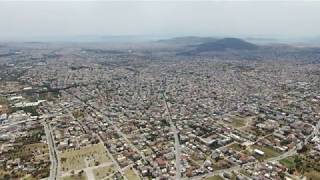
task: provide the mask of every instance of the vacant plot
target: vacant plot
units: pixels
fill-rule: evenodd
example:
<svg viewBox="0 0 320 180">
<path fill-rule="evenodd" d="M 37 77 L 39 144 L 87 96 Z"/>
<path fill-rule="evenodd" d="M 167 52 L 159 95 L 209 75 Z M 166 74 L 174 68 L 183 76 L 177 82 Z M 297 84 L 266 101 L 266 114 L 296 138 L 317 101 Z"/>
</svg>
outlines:
<svg viewBox="0 0 320 180">
<path fill-rule="evenodd" d="M 4 113 L 8 113 L 9 111 L 9 104 L 6 98 L 1 96 L 0 97 L 0 114 Z"/>
<path fill-rule="evenodd" d="M 140 178 L 132 169 L 128 169 L 125 171 L 125 175 L 128 179 L 133 180 L 140 180 Z"/>
<path fill-rule="evenodd" d="M 72 116 L 73 114 L 74 118 L 78 119 L 77 118 L 83 117 L 82 118 L 85 116 L 85 113 L 79 110 L 74 110 L 76 111 L 72 112 Z"/>
<path fill-rule="evenodd" d="M 152 152 L 151 148 L 147 147 L 147 148 L 142 150 L 142 151 L 144 154 L 144 155 L 148 156 L 152 154 Z"/>
<path fill-rule="evenodd" d="M 116 167 L 113 165 L 109 166 L 106 166 L 95 169 L 93 171 L 95 179 L 98 180 L 103 179 L 115 173 L 116 171 Z"/>
<path fill-rule="evenodd" d="M 231 125 L 235 128 L 239 128 L 242 127 L 246 125 L 246 121 L 244 117 L 241 117 L 236 115 L 232 115 L 231 117 L 230 115 L 230 121 Z"/>
<path fill-rule="evenodd" d="M 33 177 L 33 176 L 29 174 L 24 177 L 20 179 L 22 180 L 35 180 L 37 179 Z"/>
<path fill-rule="evenodd" d="M 231 166 L 230 162 L 227 161 L 223 159 L 221 160 L 215 161 L 212 166 L 213 166 L 213 169 L 216 170 L 225 169 L 231 167 Z"/>
<path fill-rule="evenodd" d="M 234 150 L 237 151 L 241 151 L 245 149 L 245 148 L 238 143 L 232 143 L 232 144 L 227 147 L 229 147 Z"/>
<path fill-rule="evenodd" d="M 110 159 L 106 153 L 103 144 L 99 143 L 100 144 L 91 145 L 78 149 L 74 149 L 65 151 L 60 155 L 61 159 L 61 167 L 62 171 L 66 172 L 70 170 L 77 170 L 82 169 L 86 167 L 89 167 L 98 165 L 102 163 L 110 161 Z"/>
<path fill-rule="evenodd" d="M 192 159 L 195 163 L 196 161 L 196 164 L 203 164 L 206 159 L 204 158 L 206 157 L 203 157 L 201 158 L 194 153 L 191 155 L 191 161 Z"/>
<path fill-rule="evenodd" d="M 244 119 L 237 118 L 233 119 L 233 120 L 231 124 L 233 127 L 237 128 L 245 126 L 245 120 Z"/>
<path fill-rule="evenodd" d="M 48 153 L 48 145 L 44 143 L 36 143 L 32 144 L 29 144 L 25 145 L 25 150 L 30 151 L 37 154 L 43 154 Z"/>
<path fill-rule="evenodd" d="M 223 180 L 223 178 L 221 176 L 217 175 L 209 177 L 208 177 L 204 180 Z"/>
<path fill-rule="evenodd" d="M 48 149 L 47 144 L 41 143 L 33 143 L 35 144 L 30 144 L 19 146 L 19 148 L 17 148 L 7 153 L 7 157 L 9 157 L 12 159 L 19 158 L 23 160 L 28 160 L 28 161 L 32 158 L 38 159 L 36 158 L 41 157 L 42 157 L 49 152 Z"/>
</svg>

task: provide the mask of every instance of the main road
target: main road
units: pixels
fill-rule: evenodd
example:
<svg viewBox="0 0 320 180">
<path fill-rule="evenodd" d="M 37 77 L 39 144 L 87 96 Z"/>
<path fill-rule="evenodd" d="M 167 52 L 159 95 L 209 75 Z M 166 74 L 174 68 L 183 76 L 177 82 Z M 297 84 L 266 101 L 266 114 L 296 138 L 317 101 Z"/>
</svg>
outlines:
<svg viewBox="0 0 320 180">
<path fill-rule="evenodd" d="M 181 179 L 181 146 L 180 144 L 178 131 L 175 124 L 173 123 L 172 118 L 171 112 L 168 104 L 166 98 L 167 100 L 165 93 L 163 93 L 163 94 L 165 101 L 165 105 L 169 115 L 169 123 L 172 131 L 174 135 L 175 143 L 175 153 L 176 163 L 175 161 L 176 169 L 176 175 L 175 179 Z"/>
<path fill-rule="evenodd" d="M 58 152 L 55 145 L 52 133 L 52 129 L 51 129 L 50 125 L 46 124 L 48 123 L 44 121 L 42 123 L 44 127 L 45 133 L 46 135 L 49 148 L 50 162 L 51 160 L 50 170 L 50 174 L 49 179 L 52 180 L 57 180 L 59 176 L 59 163 Z"/>
</svg>

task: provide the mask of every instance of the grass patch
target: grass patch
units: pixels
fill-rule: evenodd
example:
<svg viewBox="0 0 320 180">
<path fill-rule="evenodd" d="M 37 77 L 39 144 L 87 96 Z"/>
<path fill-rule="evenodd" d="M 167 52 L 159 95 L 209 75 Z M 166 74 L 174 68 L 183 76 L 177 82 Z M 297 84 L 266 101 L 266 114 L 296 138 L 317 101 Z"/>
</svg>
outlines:
<svg viewBox="0 0 320 180">
<path fill-rule="evenodd" d="M 105 162 L 111 161 L 106 152 L 103 144 L 99 143 L 100 144 L 91 145 L 77 149 L 67 150 L 62 153 L 61 152 L 60 158 L 61 156 L 61 167 L 62 171 L 66 172 L 70 170 L 77 170 L 85 168 L 88 164 L 89 167 L 98 165 Z"/>
<path fill-rule="evenodd" d="M 95 179 L 103 179 L 115 173 L 116 171 L 116 167 L 113 165 L 109 166 L 107 166 L 98 168 L 93 170 L 93 172 Z"/>
<path fill-rule="evenodd" d="M 128 169 L 124 172 L 126 177 L 131 180 L 140 180 L 140 178 L 132 169 Z"/>
<path fill-rule="evenodd" d="M 283 165 L 290 169 L 291 168 L 295 168 L 295 166 L 294 157 L 288 157 L 279 161 L 282 165 Z"/>
</svg>

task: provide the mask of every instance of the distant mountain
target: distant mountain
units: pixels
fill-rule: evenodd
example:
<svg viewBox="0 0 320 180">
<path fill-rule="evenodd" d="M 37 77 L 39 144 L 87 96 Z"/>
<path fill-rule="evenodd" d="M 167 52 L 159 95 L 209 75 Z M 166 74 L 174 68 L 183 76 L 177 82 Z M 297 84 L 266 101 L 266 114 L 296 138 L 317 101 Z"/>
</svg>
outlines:
<svg viewBox="0 0 320 180">
<path fill-rule="evenodd" d="M 258 46 L 254 44 L 248 42 L 241 39 L 235 38 L 224 38 L 211 42 L 203 43 L 201 44 L 196 46 L 195 49 L 198 52 L 219 51 L 232 50 L 253 50 L 258 49 Z"/>
<path fill-rule="evenodd" d="M 195 45 L 210 42 L 216 41 L 217 40 L 216 38 L 208 37 L 204 37 L 190 36 L 186 36 L 184 37 L 178 37 L 169 39 L 161 40 L 160 40 L 156 42 L 163 43 L 173 44 L 186 45 Z"/>
</svg>

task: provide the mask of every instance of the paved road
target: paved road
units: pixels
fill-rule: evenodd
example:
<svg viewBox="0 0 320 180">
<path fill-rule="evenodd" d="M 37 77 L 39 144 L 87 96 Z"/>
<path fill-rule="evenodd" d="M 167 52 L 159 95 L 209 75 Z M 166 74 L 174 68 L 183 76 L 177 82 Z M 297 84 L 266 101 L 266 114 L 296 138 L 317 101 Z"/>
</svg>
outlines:
<svg viewBox="0 0 320 180">
<path fill-rule="evenodd" d="M 53 139 L 52 130 L 46 122 L 43 122 L 43 124 L 45 132 L 46 135 L 49 148 L 49 152 L 51 164 L 50 169 L 50 174 L 49 179 L 52 180 L 57 180 L 59 176 L 58 174 L 59 168 L 59 160 L 57 150 L 55 146 L 54 140 Z"/>
<path fill-rule="evenodd" d="M 53 130 L 50 124 L 48 124 L 48 125 L 52 139 L 53 145 L 54 151 L 55 149 L 55 154 L 57 161 L 57 166 L 56 171 L 57 171 L 56 173 L 59 180 L 60 174 L 60 164 L 61 166 L 59 152 L 56 146 L 56 143 L 53 142 L 55 142 L 54 139 L 54 135 Z"/>
<path fill-rule="evenodd" d="M 179 139 L 178 131 L 175 124 L 173 123 L 170 108 L 169 110 L 169 106 L 166 100 L 167 99 L 165 95 L 166 94 L 163 94 L 165 101 L 166 108 L 169 114 L 169 121 L 171 129 L 174 134 L 175 144 L 175 151 L 176 163 L 175 161 L 176 169 L 176 174 L 175 179 L 181 179 L 181 147 Z"/>
</svg>

